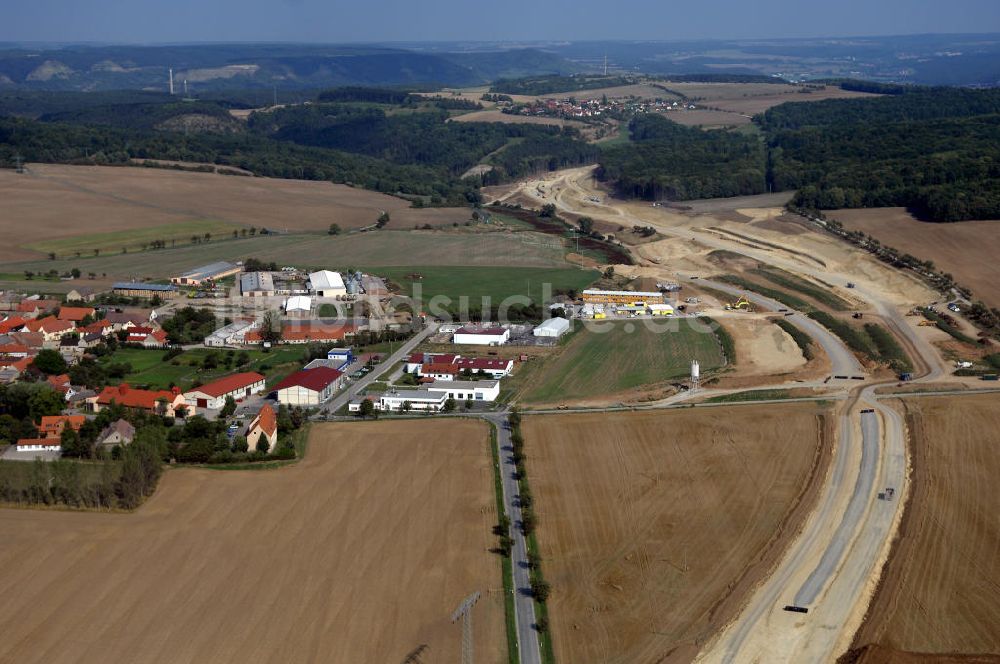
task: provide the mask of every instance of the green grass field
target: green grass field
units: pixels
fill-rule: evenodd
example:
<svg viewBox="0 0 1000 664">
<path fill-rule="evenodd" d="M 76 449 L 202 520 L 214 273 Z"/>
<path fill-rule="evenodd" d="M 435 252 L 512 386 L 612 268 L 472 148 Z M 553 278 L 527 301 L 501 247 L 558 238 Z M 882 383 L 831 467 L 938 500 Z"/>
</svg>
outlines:
<svg viewBox="0 0 1000 664">
<path fill-rule="evenodd" d="M 168 362 L 163 361 L 166 351 L 128 348 L 119 349 L 111 355 L 100 358 L 100 364 L 128 362 L 133 370 L 122 380 L 136 387 L 146 386 L 152 389 L 168 389 L 172 383 L 185 391 L 196 382 L 205 383 L 229 374 L 246 371 L 256 371 L 266 375 L 269 385 L 280 380 L 299 368 L 306 350 L 304 346 L 287 346 L 266 351 L 256 349 L 247 351 L 250 357 L 250 363 L 239 368 L 235 363 L 228 369 L 223 362 L 228 351 L 224 349 L 215 350 L 204 348 L 189 350 Z M 205 369 L 201 366 L 204 358 L 213 351 L 219 359 L 219 366 L 213 369 Z"/>
<path fill-rule="evenodd" d="M 285 265 L 343 270 L 350 267 L 371 266 L 446 265 L 569 268 L 561 241 L 533 232 L 471 232 L 463 228 L 445 231 L 425 231 L 395 230 L 334 236 L 306 233 L 261 236 L 235 239 L 225 234 L 215 236 L 209 243 L 189 244 L 189 232 L 176 245 L 160 250 L 132 248 L 123 254 L 120 247 L 94 257 L 92 249 L 60 248 L 58 260 L 33 260 L 3 265 L 3 273 L 11 280 L 22 281 L 24 269 L 40 274 L 55 269 L 62 273 L 78 267 L 84 274 L 107 275 L 108 279 L 143 278 L 155 280 L 172 276 L 182 271 L 220 260 L 234 261 L 252 257 Z M 79 259 L 71 254 L 81 250 Z"/>
<path fill-rule="evenodd" d="M 420 287 L 424 301 L 440 294 L 456 300 L 461 296 L 468 296 L 476 306 L 485 295 L 491 297 L 493 304 L 500 304 L 501 300 L 511 295 L 525 295 L 540 303 L 543 293 L 543 284 L 551 284 L 550 294 L 560 289 L 581 290 L 600 277 L 598 272 L 571 267 L 554 268 L 471 267 L 467 266 L 412 266 L 408 267 L 367 267 L 363 269 L 387 278 L 400 286 L 405 294 L 412 296 L 416 285 Z M 421 274 L 422 279 L 413 279 L 408 275 Z"/>
<path fill-rule="evenodd" d="M 120 252 L 122 248 L 139 249 L 145 244 L 158 240 L 164 240 L 169 244 L 175 240 L 179 244 L 189 244 L 192 236 L 203 237 L 207 232 L 217 239 L 231 237 L 232 232 L 240 227 L 226 222 L 209 220 L 193 220 L 164 225 L 113 232 L 92 233 L 69 238 L 41 241 L 27 245 L 28 248 L 45 253 L 53 252 L 62 257 L 73 256 L 77 253 L 84 255 L 92 255 L 95 250 L 107 253 Z"/>
<path fill-rule="evenodd" d="M 698 359 L 704 374 L 723 365 L 723 356 L 717 336 L 705 330 L 696 329 L 685 320 L 677 320 L 674 330 L 660 332 L 648 329 L 641 323 L 609 323 L 607 332 L 592 331 L 585 328 L 575 333 L 558 353 L 524 368 L 520 393 L 525 403 L 551 403 L 563 400 L 583 399 L 616 394 L 639 388 L 661 385 L 671 380 L 688 375 L 691 360 Z"/>
</svg>

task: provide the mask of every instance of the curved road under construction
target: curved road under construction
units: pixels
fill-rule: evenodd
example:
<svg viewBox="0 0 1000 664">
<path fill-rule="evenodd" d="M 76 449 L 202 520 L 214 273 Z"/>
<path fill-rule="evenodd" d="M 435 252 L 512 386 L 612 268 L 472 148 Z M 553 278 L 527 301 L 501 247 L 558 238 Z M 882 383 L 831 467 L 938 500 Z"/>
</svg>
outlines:
<svg viewBox="0 0 1000 664">
<path fill-rule="evenodd" d="M 754 591 L 739 614 L 703 648 L 696 661 L 732 663 L 831 662 L 847 650 L 874 591 L 902 513 L 907 479 L 907 464 L 904 421 L 900 414 L 875 398 L 876 384 L 866 383 L 850 390 L 838 413 L 838 440 L 814 509 L 772 573 Z M 797 257 L 778 255 L 726 240 L 714 234 L 653 223 L 656 230 L 665 235 L 693 239 L 709 247 L 731 251 L 813 278 L 849 280 L 851 276 L 836 273 Z M 934 350 L 908 326 L 893 304 L 874 291 L 858 288 L 855 293 L 870 304 L 905 343 L 923 374 L 918 380 L 930 381 L 942 373 Z M 828 355 L 835 375 L 855 376 L 862 373 L 861 365 L 841 340 L 814 321 L 795 311 L 787 319 L 814 339 Z M 554 196 L 544 198 L 566 212 L 594 215 L 594 206 L 629 225 L 649 225 L 622 208 L 609 205 L 575 205 L 565 192 L 576 190 L 584 200 L 585 193 L 576 180 L 587 171 L 572 171 L 546 183 Z M 785 306 L 754 293 L 746 293 L 753 302 L 775 311 Z M 745 289 L 703 280 L 710 288 L 744 295 Z M 519 191 L 542 202 L 538 189 L 527 183 Z"/>
</svg>

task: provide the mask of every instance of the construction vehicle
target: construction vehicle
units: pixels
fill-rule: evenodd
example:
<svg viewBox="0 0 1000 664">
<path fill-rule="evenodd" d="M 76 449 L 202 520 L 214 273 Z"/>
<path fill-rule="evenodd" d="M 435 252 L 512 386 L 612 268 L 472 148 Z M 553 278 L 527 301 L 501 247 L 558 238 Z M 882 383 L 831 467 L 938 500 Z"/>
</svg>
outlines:
<svg viewBox="0 0 1000 664">
<path fill-rule="evenodd" d="M 923 320 L 918 323 L 918 326 L 935 326 L 935 322 L 930 320 Z"/>
<path fill-rule="evenodd" d="M 852 314 L 852 318 L 856 319 L 860 319 L 863 318 L 863 313 L 859 312 L 855 312 Z"/>
<path fill-rule="evenodd" d="M 741 310 L 749 312 L 753 311 L 753 307 L 751 303 L 745 294 L 740 296 L 736 302 L 731 305 L 731 308 L 735 310 Z"/>
<path fill-rule="evenodd" d="M 848 289 L 852 289 L 855 288 L 855 284 L 852 282 L 847 282 L 846 286 Z"/>
</svg>

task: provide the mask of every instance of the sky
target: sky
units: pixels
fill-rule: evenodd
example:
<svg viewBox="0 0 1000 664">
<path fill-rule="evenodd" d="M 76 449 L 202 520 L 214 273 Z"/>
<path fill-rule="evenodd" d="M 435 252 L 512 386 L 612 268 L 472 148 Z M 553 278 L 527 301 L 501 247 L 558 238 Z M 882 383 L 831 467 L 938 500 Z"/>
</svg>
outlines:
<svg viewBox="0 0 1000 664">
<path fill-rule="evenodd" d="M 629 0 L 617 3 L 594 0 L 498 0 L 491 2 L 460 0 L 29 0 L 0 0 L 5 5 L 0 24 L 0 41 L 78 41 L 135 43 L 213 41 L 343 42 L 655 39 L 661 40 L 890 35 L 942 32 L 1000 32 L 1000 0 L 732 0 Z"/>
</svg>

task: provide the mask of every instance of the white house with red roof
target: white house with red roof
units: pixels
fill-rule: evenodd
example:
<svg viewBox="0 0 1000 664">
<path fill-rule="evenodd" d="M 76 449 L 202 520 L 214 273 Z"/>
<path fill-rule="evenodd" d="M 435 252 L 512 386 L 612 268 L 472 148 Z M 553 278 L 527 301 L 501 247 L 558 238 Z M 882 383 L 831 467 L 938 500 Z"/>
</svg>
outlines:
<svg viewBox="0 0 1000 664">
<path fill-rule="evenodd" d="M 343 384 L 344 379 L 342 372 L 332 368 L 319 366 L 311 369 L 304 369 L 292 374 L 279 383 L 275 388 L 279 403 L 295 406 L 317 406 L 330 399 L 333 395 Z"/>
<path fill-rule="evenodd" d="M 406 373 L 417 373 L 423 364 L 453 364 L 460 356 L 456 354 L 449 354 L 413 353 L 408 358 L 404 369 Z"/>
<path fill-rule="evenodd" d="M 227 397 L 232 397 L 237 403 L 254 394 L 262 393 L 266 390 L 265 381 L 265 376 L 255 372 L 245 372 L 227 376 L 192 389 L 184 393 L 185 402 L 191 407 L 204 408 L 214 410 L 221 409 L 225 404 Z"/>
<path fill-rule="evenodd" d="M 254 450 L 261 438 L 268 442 L 269 450 L 272 451 L 276 448 L 278 434 L 277 417 L 273 407 L 266 402 L 262 407 L 258 414 L 250 424 L 247 431 L 246 437 L 248 444 L 250 450 Z"/>
<path fill-rule="evenodd" d="M 495 379 L 499 379 L 505 377 L 511 373 L 514 363 L 512 359 L 490 358 L 457 358 L 454 363 L 458 369 L 462 372 L 467 370 L 475 374 L 484 373 Z"/>
</svg>

